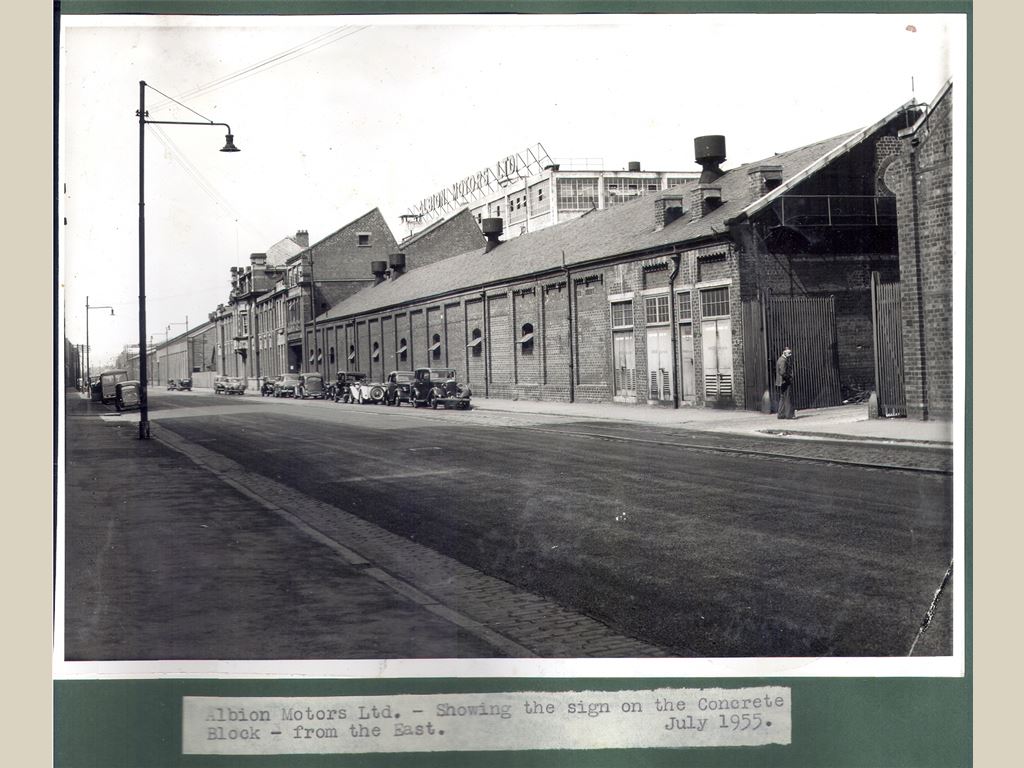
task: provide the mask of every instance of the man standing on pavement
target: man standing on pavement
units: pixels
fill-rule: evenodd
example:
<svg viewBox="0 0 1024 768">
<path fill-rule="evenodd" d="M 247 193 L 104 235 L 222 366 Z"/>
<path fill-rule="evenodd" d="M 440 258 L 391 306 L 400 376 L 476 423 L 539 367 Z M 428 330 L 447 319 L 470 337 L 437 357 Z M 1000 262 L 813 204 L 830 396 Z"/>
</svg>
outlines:
<svg viewBox="0 0 1024 768">
<path fill-rule="evenodd" d="M 795 419 L 795 413 L 791 400 L 791 395 L 793 376 L 792 350 L 787 345 L 776 363 L 776 371 L 775 384 L 779 389 L 779 401 L 777 418 L 782 419 Z"/>
</svg>

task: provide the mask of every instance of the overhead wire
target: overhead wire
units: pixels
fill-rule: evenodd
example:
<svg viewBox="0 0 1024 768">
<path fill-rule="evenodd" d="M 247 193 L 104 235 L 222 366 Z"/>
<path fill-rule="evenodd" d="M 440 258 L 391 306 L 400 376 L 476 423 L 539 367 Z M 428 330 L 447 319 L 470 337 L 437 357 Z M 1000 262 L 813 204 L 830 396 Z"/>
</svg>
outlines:
<svg viewBox="0 0 1024 768">
<path fill-rule="evenodd" d="M 308 54 L 370 28 L 364 26 L 353 29 L 349 27 L 339 27 L 317 36 L 297 46 L 269 57 L 230 74 L 196 87 L 179 95 L 181 99 L 194 98 L 217 90 Z M 172 102 L 179 103 L 176 99 L 161 93 L 168 100 L 157 103 L 150 108 L 154 112 L 165 108 Z"/>
</svg>

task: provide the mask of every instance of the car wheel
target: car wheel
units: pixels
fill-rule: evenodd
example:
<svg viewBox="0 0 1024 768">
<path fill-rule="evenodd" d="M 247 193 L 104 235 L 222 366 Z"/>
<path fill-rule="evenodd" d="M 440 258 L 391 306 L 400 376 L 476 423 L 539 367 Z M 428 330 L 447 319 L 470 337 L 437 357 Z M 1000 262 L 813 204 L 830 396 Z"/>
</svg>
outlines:
<svg viewBox="0 0 1024 768">
<path fill-rule="evenodd" d="M 385 395 L 385 392 L 383 388 L 378 386 L 370 389 L 369 393 L 369 397 L 371 401 L 379 402 L 383 400 Z"/>
</svg>

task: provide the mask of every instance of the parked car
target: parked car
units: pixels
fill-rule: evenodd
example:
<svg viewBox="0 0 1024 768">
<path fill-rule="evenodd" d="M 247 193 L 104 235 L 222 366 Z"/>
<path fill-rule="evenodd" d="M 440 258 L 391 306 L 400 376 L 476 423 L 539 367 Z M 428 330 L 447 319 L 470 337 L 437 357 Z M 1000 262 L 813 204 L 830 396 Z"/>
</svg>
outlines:
<svg viewBox="0 0 1024 768">
<path fill-rule="evenodd" d="M 117 411 L 121 411 L 134 408 L 139 408 L 141 404 L 141 385 L 139 381 L 133 380 L 127 380 L 116 383 L 115 387 L 115 399 L 114 401 Z"/>
<path fill-rule="evenodd" d="M 128 375 L 126 370 L 108 370 L 101 373 L 99 378 L 100 388 L 100 398 L 103 403 L 114 403 L 116 396 L 116 387 L 117 383 L 128 380 Z"/>
<path fill-rule="evenodd" d="M 177 383 L 175 379 L 168 379 L 167 385 L 166 389 L 169 391 L 173 391 L 177 389 Z"/>
<path fill-rule="evenodd" d="M 245 388 L 245 383 L 240 377 L 233 377 L 221 376 L 214 379 L 214 394 L 244 394 Z"/>
<path fill-rule="evenodd" d="M 275 381 L 280 379 L 283 377 L 278 376 L 276 380 L 269 377 L 263 377 L 261 381 L 260 390 L 260 396 L 273 396 L 275 391 Z"/>
<path fill-rule="evenodd" d="M 369 381 L 365 378 L 352 384 L 350 388 L 352 401 L 361 404 L 367 403 L 378 404 L 385 402 L 386 391 L 386 387 L 383 383 Z"/>
<path fill-rule="evenodd" d="M 282 374 L 275 383 L 274 394 L 275 397 L 295 397 L 296 389 L 299 383 L 299 374 L 292 373 Z"/>
<path fill-rule="evenodd" d="M 471 407 L 471 390 L 468 385 L 462 385 L 457 382 L 455 368 L 419 368 L 414 373 L 414 378 L 411 384 L 411 396 L 413 407 L 428 406 L 434 408 L 438 407 L 467 409 Z"/>
<path fill-rule="evenodd" d="M 185 378 L 183 379 L 178 379 L 176 383 L 177 389 L 180 391 L 192 391 L 192 380 L 189 378 Z"/>
<path fill-rule="evenodd" d="M 342 371 L 338 371 L 335 382 L 333 386 L 334 393 L 333 398 L 335 402 L 339 402 L 348 403 L 353 402 L 353 386 L 366 379 L 367 375 L 361 372 Z"/>
<path fill-rule="evenodd" d="M 102 389 L 99 376 L 91 376 L 89 383 L 89 393 L 91 401 L 102 401 Z"/>
<path fill-rule="evenodd" d="M 325 393 L 324 380 L 322 375 L 318 373 L 302 373 L 299 377 L 299 381 L 296 388 L 294 396 L 301 399 L 325 399 Z"/>
<path fill-rule="evenodd" d="M 415 371 L 393 371 L 388 374 L 386 384 L 385 404 L 389 405 L 398 406 L 403 402 L 411 403 L 411 384 L 415 378 Z"/>
</svg>

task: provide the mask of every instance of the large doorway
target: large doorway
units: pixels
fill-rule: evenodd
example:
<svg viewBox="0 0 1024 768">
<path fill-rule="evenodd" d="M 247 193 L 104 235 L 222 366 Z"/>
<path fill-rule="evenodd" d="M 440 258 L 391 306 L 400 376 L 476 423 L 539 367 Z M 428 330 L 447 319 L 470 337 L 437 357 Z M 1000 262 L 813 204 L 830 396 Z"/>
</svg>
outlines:
<svg viewBox="0 0 1024 768">
<path fill-rule="evenodd" d="M 634 399 L 636 395 L 636 379 L 635 348 L 633 332 L 617 332 L 613 334 L 614 377 L 615 397 Z"/>
<path fill-rule="evenodd" d="M 706 401 L 718 401 L 733 400 L 733 367 L 731 318 L 724 317 L 701 321 L 702 341 L 702 353 L 704 380 L 704 395 Z"/>
<path fill-rule="evenodd" d="M 672 401 L 672 372 L 671 337 L 670 329 L 666 327 L 647 330 L 648 369 L 648 399 L 652 401 Z"/>
</svg>

